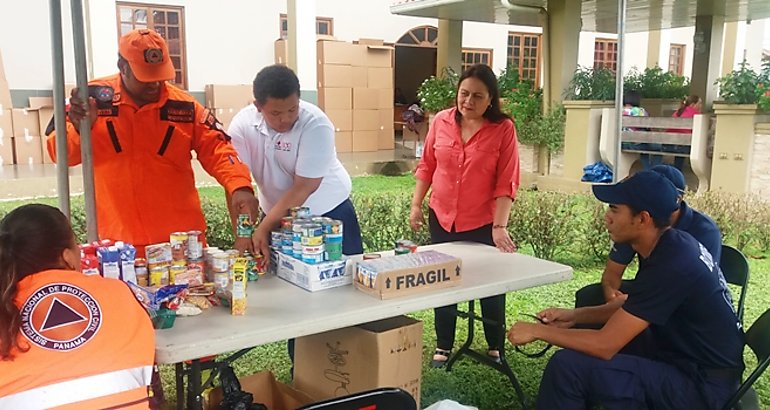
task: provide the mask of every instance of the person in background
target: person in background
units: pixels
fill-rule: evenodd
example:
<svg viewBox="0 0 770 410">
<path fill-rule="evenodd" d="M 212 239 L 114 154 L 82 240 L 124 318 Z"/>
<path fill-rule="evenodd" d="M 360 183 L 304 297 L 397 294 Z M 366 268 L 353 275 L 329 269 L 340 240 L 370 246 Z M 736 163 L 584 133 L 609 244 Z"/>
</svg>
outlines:
<svg viewBox="0 0 770 410">
<path fill-rule="evenodd" d="M 737 389 L 744 369 L 743 357 L 744 335 L 733 306 L 729 289 L 717 263 L 704 245 L 687 232 L 670 227 L 671 214 L 680 207 L 677 189 L 666 177 L 654 171 L 642 171 L 614 185 L 593 185 L 593 194 L 599 201 L 609 204 L 604 220 L 613 242 L 629 244 L 641 259 L 634 284 L 626 295 L 600 306 L 572 309 L 548 308 L 537 315 L 544 324 L 518 321 L 511 327 L 508 337 L 513 345 L 522 345 L 538 339 L 563 348 L 555 353 L 548 362 L 541 382 L 537 403 L 537 409 L 589 409 L 598 406 L 607 409 L 720 409 Z M 654 349 L 650 355 L 625 354 L 621 349 L 645 331 L 649 332 Z M 576 324 L 596 324 L 602 326 L 599 330 L 571 328 Z"/>
<path fill-rule="evenodd" d="M 701 113 L 702 101 L 700 97 L 696 95 L 691 95 L 683 100 L 679 108 L 673 113 L 672 117 L 677 118 L 692 118 L 696 115 Z M 690 147 L 685 145 L 673 145 L 665 144 L 663 147 L 663 151 L 682 154 L 690 154 Z M 674 165 L 677 169 L 682 170 L 684 165 L 685 157 L 679 156 L 674 156 Z M 669 129 L 667 132 L 691 134 L 692 130 L 682 129 Z"/>
<path fill-rule="evenodd" d="M 623 116 L 640 117 L 648 117 L 649 113 L 641 106 L 641 94 L 635 90 L 630 90 L 624 93 L 623 100 L 624 107 L 623 112 Z M 640 150 L 647 151 L 659 151 L 663 148 L 661 144 L 653 143 L 622 143 L 624 149 Z M 661 164 L 663 159 L 663 155 L 659 155 L 640 153 L 640 160 L 645 171 L 653 166 Z M 647 129 L 633 128 L 624 127 L 623 131 L 631 131 L 640 130 L 647 131 Z"/>
<path fill-rule="evenodd" d="M 0 343 L 0 408 L 7 409 L 83 409 L 102 408 L 149 409 L 148 388 L 150 384 L 155 350 L 155 334 L 149 317 L 124 282 L 99 276 L 85 276 L 80 271 L 80 253 L 75 236 L 66 218 L 58 209 L 43 204 L 30 204 L 14 209 L 0 221 Z"/>
<path fill-rule="evenodd" d="M 514 252 L 516 248 L 508 232 L 507 226 L 512 204 L 519 186 L 519 161 L 516 132 L 513 120 L 500 110 L 498 82 L 491 68 L 482 64 L 476 64 L 467 69 L 459 79 L 455 107 L 439 112 L 429 130 L 422 158 L 415 172 L 416 182 L 409 219 L 411 228 L 416 231 L 422 228 L 424 221 L 422 206 L 424 198 L 430 188 L 428 224 L 432 243 L 456 241 L 470 241 L 495 246 L 502 252 Z M 441 367 L 450 356 L 455 340 L 457 304 L 434 309 L 437 345 L 432 362 L 433 367 Z M 493 320 L 499 325 L 484 324 L 489 357 L 499 359 L 504 340 L 504 332 L 500 326 L 505 323 L 505 294 L 481 299 L 483 317 Z"/>
<path fill-rule="evenodd" d="M 80 126 L 85 117 L 90 120 L 91 127 L 98 233 L 100 238 L 119 240 L 135 245 L 140 256 L 144 254 L 144 245 L 167 242 L 171 232 L 194 230 L 205 232 L 206 227 L 191 162 L 191 151 L 195 151 L 199 162 L 225 189 L 231 214 L 249 214 L 253 222 L 258 215 L 258 206 L 251 184 L 248 168 L 242 163 L 217 119 L 186 92 L 166 82 L 175 79 L 175 70 L 165 41 L 156 31 L 138 28 L 122 36 L 119 41 L 118 74 L 91 81 L 88 88 L 95 93 L 85 101 L 79 99 L 77 88 L 72 91 L 66 129 L 68 163 L 71 167 L 81 163 Z M 48 153 L 56 161 L 55 131 L 47 140 Z M 251 247 L 249 237 L 234 244 L 241 250 Z"/>
</svg>

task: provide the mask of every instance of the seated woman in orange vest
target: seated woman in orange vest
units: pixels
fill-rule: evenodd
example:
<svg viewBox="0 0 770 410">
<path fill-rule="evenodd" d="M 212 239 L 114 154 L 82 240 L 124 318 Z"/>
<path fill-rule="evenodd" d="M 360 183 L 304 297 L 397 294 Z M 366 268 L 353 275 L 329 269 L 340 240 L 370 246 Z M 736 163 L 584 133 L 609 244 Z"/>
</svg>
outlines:
<svg viewBox="0 0 770 410">
<path fill-rule="evenodd" d="M 96 408 L 149 409 L 148 393 L 154 357 L 154 332 L 148 316 L 123 281 L 95 276 L 85 276 L 80 271 L 80 254 L 75 237 L 67 219 L 58 209 L 46 205 L 32 204 L 16 208 L 0 221 L 0 347 L 0 409 L 38 409 L 45 408 L 70 409 Z"/>
</svg>

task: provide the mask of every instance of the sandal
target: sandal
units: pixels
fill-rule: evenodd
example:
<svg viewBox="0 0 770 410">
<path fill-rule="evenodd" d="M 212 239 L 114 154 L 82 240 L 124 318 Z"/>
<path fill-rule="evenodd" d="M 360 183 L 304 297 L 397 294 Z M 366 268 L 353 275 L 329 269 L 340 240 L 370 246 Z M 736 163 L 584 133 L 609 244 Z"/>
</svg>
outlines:
<svg viewBox="0 0 770 410">
<path fill-rule="evenodd" d="M 500 355 L 500 351 L 496 349 L 489 349 L 487 352 L 487 356 L 493 361 L 498 364 L 501 364 L 502 362 Z"/>
<path fill-rule="evenodd" d="M 431 362 L 431 368 L 440 368 L 444 366 L 448 360 L 452 352 L 448 350 L 436 348 Z"/>
</svg>

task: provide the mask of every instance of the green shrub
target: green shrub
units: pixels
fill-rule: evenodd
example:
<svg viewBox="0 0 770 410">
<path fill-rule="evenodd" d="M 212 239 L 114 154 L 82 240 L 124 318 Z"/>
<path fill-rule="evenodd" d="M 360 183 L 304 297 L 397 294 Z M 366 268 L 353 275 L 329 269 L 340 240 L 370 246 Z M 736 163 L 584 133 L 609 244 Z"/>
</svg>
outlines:
<svg viewBox="0 0 770 410">
<path fill-rule="evenodd" d="M 232 228 L 228 209 L 225 202 L 224 197 L 218 198 L 205 198 L 201 198 L 201 203 L 207 225 L 206 239 L 209 246 L 219 247 L 221 249 L 227 249 L 232 248 L 235 239 Z"/>
<path fill-rule="evenodd" d="M 570 100 L 598 100 L 602 101 L 615 99 L 615 74 L 609 69 L 605 67 L 596 68 L 578 67 L 573 76 L 566 90 L 564 91 L 565 99 Z"/>
<path fill-rule="evenodd" d="M 591 194 L 578 194 L 578 198 L 579 208 L 585 208 L 585 210 L 580 218 L 579 235 L 579 242 L 581 249 L 588 250 L 594 261 L 599 263 L 603 263 L 607 260 L 611 246 L 611 240 L 604 221 L 604 216 L 606 209 L 606 205 L 598 201 Z"/>
<path fill-rule="evenodd" d="M 445 67 L 440 76 L 432 76 L 424 80 L 418 89 L 417 94 L 420 101 L 421 108 L 426 112 L 431 113 L 436 113 L 447 108 L 454 106 L 459 76 L 452 68 Z"/>
<path fill-rule="evenodd" d="M 719 85 L 719 96 L 725 102 L 731 104 L 753 104 L 758 103 L 764 91 L 760 84 L 767 84 L 770 78 L 763 78 L 767 73 L 763 70 L 759 75 L 750 67 L 745 59 L 739 64 L 739 68 L 716 80 L 715 84 Z M 770 73 L 770 68 L 766 71 Z"/>
<path fill-rule="evenodd" d="M 419 245 L 430 244 L 430 239 L 427 224 L 427 220 L 422 230 L 418 232 L 413 232 L 409 225 L 409 215 L 411 207 L 412 190 L 406 190 L 399 192 L 380 192 L 363 195 L 353 194 L 351 198 L 357 213 L 361 230 L 363 244 L 365 252 L 374 252 L 393 249 L 396 240 L 403 239 L 408 239 Z M 426 219 L 428 214 L 427 207 L 427 201 L 425 201 L 423 207 L 424 214 Z"/>
<path fill-rule="evenodd" d="M 689 94 L 689 82 L 686 77 L 678 75 L 655 66 L 651 68 L 647 68 L 641 73 L 634 68 L 624 77 L 624 88 L 627 90 L 634 90 L 639 92 L 642 98 L 683 99 Z"/>
<path fill-rule="evenodd" d="M 520 191 L 517 195 L 509 224 L 510 233 L 517 243 L 530 245 L 536 257 L 552 261 L 557 254 L 568 251 L 570 246 L 576 239 L 579 222 L 577 216 L 579 212 L 575 195 L 556 192 L 544 192 Z"/>
</svg>

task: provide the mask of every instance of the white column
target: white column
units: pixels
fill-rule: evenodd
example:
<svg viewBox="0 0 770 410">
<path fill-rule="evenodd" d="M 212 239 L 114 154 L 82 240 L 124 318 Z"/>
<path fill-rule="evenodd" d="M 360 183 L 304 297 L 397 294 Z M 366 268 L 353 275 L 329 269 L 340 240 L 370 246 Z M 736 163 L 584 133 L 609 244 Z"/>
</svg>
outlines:
<svg viewBox="0 0 770 410">
<path fill-rule="evenodd" d="M 312 95 L 311 102 L 316 100 L 315 94 L 317 90 L 316 43 L 316 0 L 287 0 L 287 16 L 288 22 L 287 45 L 287 65 L 295 71 L 299 79 L 302 91 L 310 91 Z"/>
</svg>

